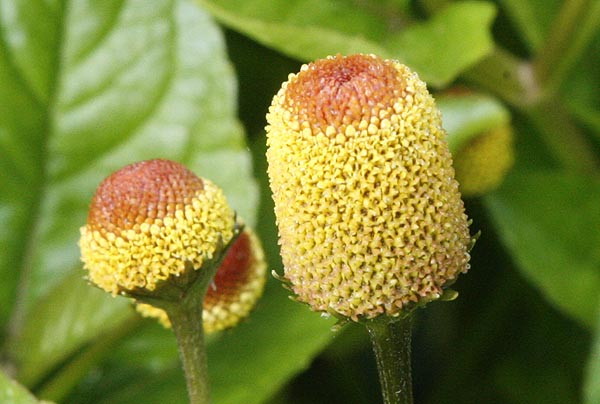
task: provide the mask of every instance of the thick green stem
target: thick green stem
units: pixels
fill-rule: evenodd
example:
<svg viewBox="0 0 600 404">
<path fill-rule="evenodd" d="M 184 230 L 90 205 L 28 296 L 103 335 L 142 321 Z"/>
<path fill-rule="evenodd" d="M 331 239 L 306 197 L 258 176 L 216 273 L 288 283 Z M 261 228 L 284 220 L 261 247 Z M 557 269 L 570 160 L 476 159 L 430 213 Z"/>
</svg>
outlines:
<svg viewBox="0 0 600 404">
<path fill-rule="evenodd" d="M 384 404 L 413 404 L 412 389 L 411 352 L 411 317 L 400 319 L 393 319 L 383 316 L 365 323 L 371 339 L 377 363 Z"/>
<path fill-rule="evenodd" d="M 464 78 L 468 81 L 477 85 L 495 94 L 510 104 L 517 107 L 522 107 L 536 103 L 540 96 L 540 92 L 532 70 L 531 65 L 527 62 L 519 59 L 510 53 L 500 48 L 497 48 L 477 64 L 464 73 Z"/>
<path fill-rule="evenodd" d="M 190 404 L 208 404 L 210 400 L 207 363 L 202 316 L 204 297 L 230 244 L 221 250 L 221 254 L 210 261 L 204 263 L 203 267 L 199 270 L 190 269 L 180 277 L 186 287 L 178 299 L 171 301 L 158 301 L 154 304 L 166 311 L 176 338 L 180 357 L 182 363 L 187 386 Z M 178 288 L 174 287 L 169 293 L 177 293 Z M 186 280 L 186 276 L 191 276 L 194 280 Z"/>
<path fill-rule="evenodd" d="M 242 230 L 242 225 L 236 224 L 234 228 L 234 235 L 226 245 L 220 245 L 216 250 L 215 256 L 203 263 L 202 268 L 196 269 L 192 267 L 191 263 L 187 261 L 185 271 L 180 275 L 166 281 L 154 291 L 137 290 L 128 292 L 128 296 L 135 298 L 138 302 L 152 305 L 163 310 L 167 313 L 176 338 L 186 380 L 190 404 L 206 404 L 210 402 L 206 354 L 202 316 L 204 297 L 220 265 L 228 250 Z"/>
<path fill-rule="evenodd" d="M 600 16 L 600 8 L 597 2 L 589 0 L 570 0 L 565 2 L 553 23 L 546 41 L 536 57 L 534 63 L 537 80 L 547 91 L 556 91 L 566 74 L 579 58 L 598 28 L 598 20 Z"/>
<path fill-rule="evenodd" d="M 491 54 L 464 74 L 466 80 L 482 88 L 495 94 L 530 117 L 539 130 L 551 153 L 562 166 L 581 172 L 589 172 L 595 170 L 600 164 L 589 145 L 589 141 L 586 136 L 575 123 L 560 101 L 554 97 L 548 97 L 548 91 L 540 87 L 534 70 L 531 64 L 520 60 L 509 53 L 498 48 Z"/>
<path fill-rule="evenodd" d="M 209 397 L 209 390 L 207 364 L 202 317 L 202 299 L 196 304 L 191 304 L 171 307 L 167 312 L 178 343 L 179 352 L 185 374 L 190 404 L 208 404 L 210 400 Z"/>
<path fill-rule="evenodd" d="M 533 122 L 543 135 L 545 143 L 550 153 L 564 168 L 583 173 L 595 173 L 600 167 L 600 162 L 592 147 L 590 142 L 580 130 L 564 106 L 556 100 L 547 100 L 532 107 L 526 111 Z"/>
</svg>

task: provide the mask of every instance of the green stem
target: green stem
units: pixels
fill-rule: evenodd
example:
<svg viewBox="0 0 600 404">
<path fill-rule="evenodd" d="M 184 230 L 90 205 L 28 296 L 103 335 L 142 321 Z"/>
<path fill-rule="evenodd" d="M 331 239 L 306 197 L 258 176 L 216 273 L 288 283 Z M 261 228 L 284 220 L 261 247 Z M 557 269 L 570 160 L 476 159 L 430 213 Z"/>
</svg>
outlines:
<svg viewBox="0 0 600 404">
<path fill-rule="evenodd" d="M 206 352 L 202 317 L 204 297 L 227 250 L 237 235 L 237 233 L 230 243 L 224 248 L 220 249 L 221 253 L 210 261 L 205 262 L 200 270 L 195 270 L 190 266 L 187 271 L 179 277 L 185 288 L 177 299 L 168 301 L 154 301 L 155 306 L 163 309 L 167 313 L 176 338 L 180 357 L 184 371 L 190 404 L 208 404 L 210 400 Z M 179 287 L 175 286 L 171 291 L 162 290 L 165 295 L 178 294 Z M 194 280 L 185 279 L 189 276 Z"/>
<path fill-rule="evenodd" d="M 547 91 L 541 89 L 532 65 L 519 59 L 507 52 L 497 48 L 494 52 L 464 74 L 466 80 L 482 88 L 495 94 L 514 107 L 530 117 L 538 129 L 551 153 L 562 166 L 571 169 L 581 172 L 590 172 L 596 170 L 600 165 L 589 144 L 589 140 L 577 125 L 560 101 L 554 97 L 550 97 Z"/>
<path fill-rule="evenodd" d="M 519 59 L 510 53 L 500 48 L 497 48 L 477 64 L 464 73 L 463 77 L 468 81 L 481 87 L 495 94 L 511 105 L 522 108 L 525 106 L 534 104 L 540 98 L 540 92 L 530 64 L 525 61 Z"/>
<path fill-rule="evenodd" d="M 190 404 L 208 404 L 210 400 L 209 395 L 208 372 L 202 318 L 202 299 L 196 304 L 191 304 L 171 307 L 167 312 L 178 343 L 179 352 L 185 374 Z"/>
<path fill-rule="evenodd" d="M 600 8 L 597 2 L 589 0 L 571 0 L 565 2 L 553 23 L 546 41 L 538 54 L 534 63 L 535 72 L 539 83 L 548 91 L 556 91 L 565 75 L 576 62 L 598 28 L 598 23 Z"/>
<path fill-rule="evenodd" d="M 220 245 L 211 259 L 204 262 L 201 268 L 197 269 L 193 268 L 191 263 L 187 262 L 185 271 L 177 277 L 168 280 L 151 292 L 140 290 L 128 292 L 128 296 L 135 298 L 138 302 L 150 304 L 165 311 L 168 316 L 177 341 L 180 358 L 182 363 L 187 386 L 190 404 L 206 404 L 210 403 L 207 363 L 202 315 L 204 298 L 208 289 L 219 267 L 229 248 L 237 238 L 242 230 L 242 226 L 236 223 L 234 229 L 233 236 L 226 245 Z"/>
<path fill-rule="evenodd" d="M 384 404 L 413 404 L 412 389 L 411 352 L 411 316 L 401 319 L 393 319 L 383 316 L 365 323 L 371 339 L 377 363 Z"/>
<path fill-rule="evenodd" d="M 570 114 L 562 104 L 555 100 L 550 99 L 533 106 L 526 111 L 534 124 L 540 131 L 544 135 L 543 139 L 550 153 L 563 167 L 577 172 L 586 173 L 595 173 L 600 167 L 600 162 L 592 147 L 588 138 L 587 139 L 573 120 Z"/>
</svg>

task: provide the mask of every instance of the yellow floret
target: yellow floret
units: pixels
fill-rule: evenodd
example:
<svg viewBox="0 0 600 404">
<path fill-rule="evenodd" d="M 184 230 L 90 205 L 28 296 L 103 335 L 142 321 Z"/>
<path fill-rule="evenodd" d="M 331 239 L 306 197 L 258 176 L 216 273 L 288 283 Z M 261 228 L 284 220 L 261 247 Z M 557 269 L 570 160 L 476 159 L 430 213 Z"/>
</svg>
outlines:
<svg viewBox="0 0 600 404">
<path fill-rule="evenodd" d="M 355 55 L 347 57 L 336 56 L 303 66 L 299 74 L 292 74 L 274 98 L 267 116 L 268 170 L 275 207 L 285 276 L 299 300 L 310 305 L 314 310 L 338 314 L 355 320 L 375 317 L 381 314 L 396 316 L 416 304 L 436 299 L 457 275 L 468 270 L 470 235 L 439 113 L 424 83 L 403 64 L 369 55 Z"/>
</svg>

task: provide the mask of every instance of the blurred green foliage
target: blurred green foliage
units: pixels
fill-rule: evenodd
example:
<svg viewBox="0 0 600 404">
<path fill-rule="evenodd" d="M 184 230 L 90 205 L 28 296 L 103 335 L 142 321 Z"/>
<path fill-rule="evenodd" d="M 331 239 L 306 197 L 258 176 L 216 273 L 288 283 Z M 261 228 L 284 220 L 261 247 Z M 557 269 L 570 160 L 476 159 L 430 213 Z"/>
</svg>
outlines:
<svg viewBox="0 0 600 404">
<path fill-rule="evenodd" d="M 472 254 L 472 269 L 454 284 L 461 296 L 452 303 L 433 303 L 418 313 L 414 334 L 414 379 L 416 403 L 600 403 L 600 76 L 600 1 L 500 0 L 496 1 L 394 0 L 230 0 L 82 1 L 0 0 L 0 361 L 0 403 L 36 403 L 34 396 L 64 403 L 187 403 L 173 335 L 154 322 L 138 318 L 124 299 L 112 298 L 86 284 L 78 257 L 77 241 L 94 189 L 105 176 L 129 162 L 158 157 L 177 160 L 223 187 L 234 208 L 260 234 L 272 269 L 281 271 L 273 212 L 266 175 L 264 116 L 274 92 L 303 62 L 337 53 L 368 52 L 399 59 L 418 72 L 440 99 L 452 148 L 499 122 L 511 121 L 515 132 L 516 164 L 500 188 L 484 197 L 465 201 L 474 231 L 483 231 Z M 275 279 L 269 279 L 265 295 L 250 318 L 238 327 L 208 339 L 209 365 L 215 403 L 230 404 L 366 403 L 379 401 L 379 385 L 366 331 L 349 325 L 334 334 L 329 330 L 334 323 L 291 301 Z"/>
</svg>

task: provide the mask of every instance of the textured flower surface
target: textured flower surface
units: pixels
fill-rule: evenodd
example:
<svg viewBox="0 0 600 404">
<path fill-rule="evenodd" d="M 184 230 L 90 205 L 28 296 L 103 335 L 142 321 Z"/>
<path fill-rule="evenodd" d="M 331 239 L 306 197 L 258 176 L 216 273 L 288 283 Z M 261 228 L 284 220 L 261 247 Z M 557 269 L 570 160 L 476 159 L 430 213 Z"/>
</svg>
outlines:
<svg viewBox="0 0 600 404">
<path fill-rule="evenodd" d="M 371 55 L 333 56 L 304 66 L 298 74 L 291 74 L 274 98 L 267 115 L 268 170 L 275 207 L 285 277 L 299 300 L 308 304 L 315 310 L 344 316 L 356 320 L 373 318 L 381 314 L 397 316 L 414 306 L 440 297 L 444 287 L 452 283 L 458 274 L 468 269 L 470 237 L 465 213 L 439 113 L 424 83 L 403 64 Z"/>
<path fill-rule="evenodd" d="M 491 191 L 499 186 L 514 162 L 513 138 L 511 126 L 504 125 L 481 134 L 472 139 L 457 152 L 455 165 L 456 177 L 460 184 L 461 193 L 465 196 L 479 196 Z"/>
<path fill-rule="evenodd" d="M 263 250 L 259 240 L 247 226 L 230 247 L 213 280 L 204 299 L 203 310 L 203 322 L 205 332 L 211 333 L 235 326 L 244 318 L 248 316 L 263 292 L 266 276 L 266 263 Z M 137 304 L 136 308 L 144 316 L 157 318 L 166 328 L 171 326 L 165 311 L 147 304 Z"/>
<path fill-rule="evenodd" d="M 93 198 L 86 225 L 81 228 L 80 248 L 84 266 L 89 272 L 89 280 L 108 292 L 116 294 L 137 289 L 154 290 L 159 282 L 183 273 L 189 262 L 195 270 L 201 268 L 203 263 L 213 257 L 216 249 L 229 241 L 233 236 L 235 217 L 221 190 L 209 181 L 198 177 L 184 166 L 175 162 L 157 159 L 131 164 L 112 174 L 100 184 Z"/>
</svg>

